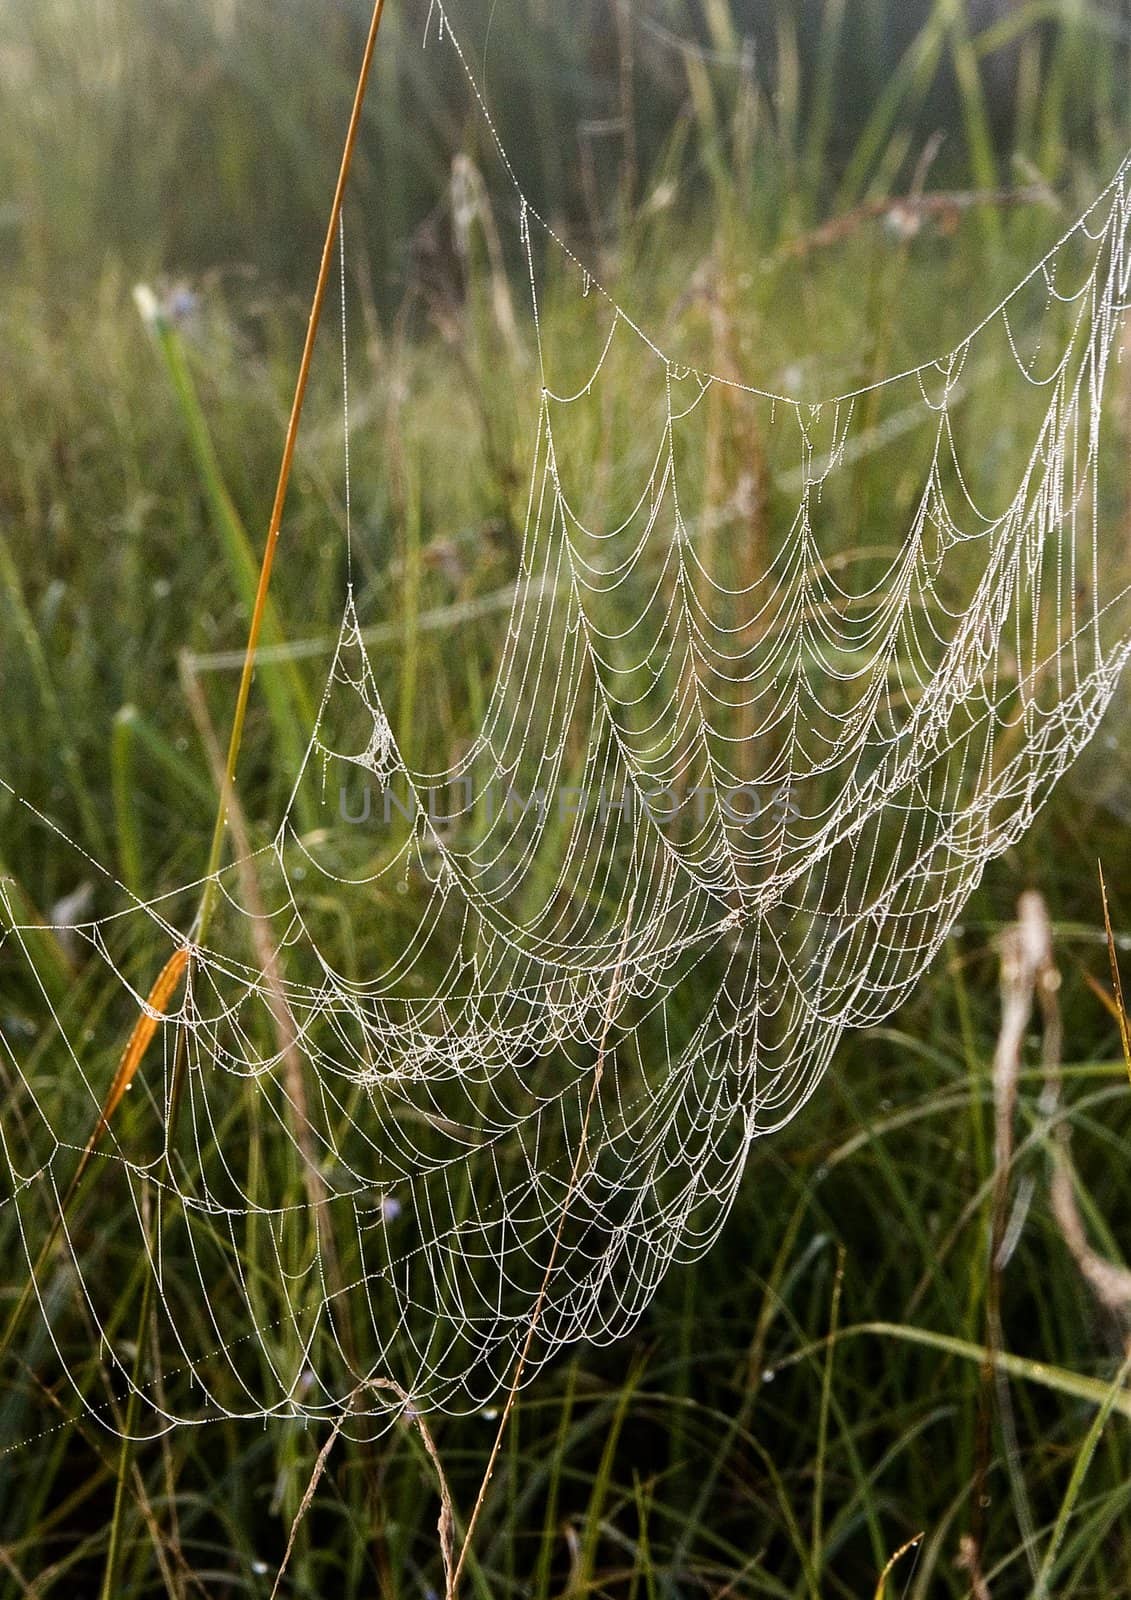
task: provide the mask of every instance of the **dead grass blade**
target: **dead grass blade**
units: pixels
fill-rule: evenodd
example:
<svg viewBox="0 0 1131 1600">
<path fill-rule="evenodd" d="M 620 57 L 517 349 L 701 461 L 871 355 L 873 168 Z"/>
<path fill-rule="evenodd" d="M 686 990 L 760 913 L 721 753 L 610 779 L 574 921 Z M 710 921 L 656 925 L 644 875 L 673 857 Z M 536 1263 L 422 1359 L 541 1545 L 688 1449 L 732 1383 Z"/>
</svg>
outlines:
<svg viewBox="0 0 1131 1600">
<path fill-rule="evenodd" d="M 158 1025 L 162 1021 L 184 973 L 191 953 L 191 947 L 183 946 L 174 952 L 160 972 L 144 1002 L 123 1052 L 96 1125 L 84 1150 L 79 1172 L 107 1130 L 111 1119 L 141 1065 Z"/>
<path fill-rule="evenodd" d="M 1112 976 L 1114 1010 L 1119 1027 L 1123 1054 L 1129 1077 L 1131 1079 L 1131 1028 L 1123 996 L 1116 946 L 1110 916 L 1108 899 L 1102 864 L 1098 863 L 1098 867 L 1106 937 Z"/>
<path fill-rule="evenodd" d="M 291 1556 L 299 1528 L 312 1502 L 334 1447 L 351 1413 L 353 1401 L 366 1389 L 393 1392 L 403 1404 L 403 1420 L 418 1429 L 424 1448 L 436 1472 L 440 1501 L 440 1510 L 437 1525 L 445 1577 L 446 1600 L 454 1595 L 455 1575 L 453 1569 L 455 1523 L 452 1499 L 435 1441 L 422 1415 L 415 1407 L 406 1391 L 393 1380 L 386 1378 L 371 1378 L 358 1385 L 350 1399 L 352 1404 L 342 1412 L 319 1453 L 291 1527 L 287 1545 L 271 1591 L 270 1600 L 275 1600 Z"/>
<path fill-rule="evenodd" d="M 924 1538 L 924 1532 L 919 1532 L 894 1551 L 885 1564 L 880 1575 L 874 1594 L 874 1600 L 885 1600 L 887 1580 L 894 1568 L 904 1555 L 917 1548 Z"/>
</svg>

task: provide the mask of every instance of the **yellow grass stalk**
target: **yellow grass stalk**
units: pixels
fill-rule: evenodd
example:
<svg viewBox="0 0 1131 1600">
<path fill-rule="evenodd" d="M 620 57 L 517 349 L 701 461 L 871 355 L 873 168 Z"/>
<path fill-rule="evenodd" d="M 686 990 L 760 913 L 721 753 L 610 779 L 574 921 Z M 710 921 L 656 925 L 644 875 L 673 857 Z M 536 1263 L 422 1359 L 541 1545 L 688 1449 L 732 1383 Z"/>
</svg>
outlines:
<svg viewBox="0 0 1131 1600">
<path fill-rule="evenodd" d="M 250 624 L 228 746 L 223 782 L 210 847 L 203 890 L 189 940 L 204 944 L 211 922 L 231 802 L 258 646 L 266 612 L 270 584 L 319 324 L 337 243 L 344 196 L 361 123 L 361 117 L 385 1 L 375 0 L 333 197 L 284 443 Z M 153 1273 L 146 1276 L 139 1317 L 136 1360 L 118 1467 L 116 1494 L 102 1587 L 103 1600 L 112 1600 L 117 1593 L 126 1490 L 132 1471 L 133 1441 L 140 1398 L 141 1367 L 153 1302 Z M 187 1066 L 187 1050 L 183 1030 L 178 1039 L 170 1088 L 166 1137 L 174 1136 Z M 148 1014 L 136 1026 L 126 1053 L 135 1072 L 153 1033 L 141 1025 L 154 1020 Z"/>
</svg>

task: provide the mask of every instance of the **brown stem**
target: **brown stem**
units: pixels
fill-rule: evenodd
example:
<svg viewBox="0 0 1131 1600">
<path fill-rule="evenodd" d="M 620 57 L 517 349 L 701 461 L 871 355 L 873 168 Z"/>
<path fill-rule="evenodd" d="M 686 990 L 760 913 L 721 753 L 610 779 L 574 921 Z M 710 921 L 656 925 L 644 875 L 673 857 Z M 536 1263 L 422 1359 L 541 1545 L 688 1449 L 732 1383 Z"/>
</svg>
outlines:
<svg viewBox="0 0 1131 1600">
<path fill-rule="evenodd" d="M 215 875 L 221 859 L 231 793 L 240 750 L 256 656 L 289 483 L 316 338 L 336 247 L 343 200 L 359 131 L 364 101 L 385 0 L 375 1 L 332 204 L 286 433 L 238 690 L 225 768 L 225 778 L 213 832 L 204 889 L 193 931 L 202 943 L 206 937 L 215 895 Z"/>
<path fill-rule="evenodd" d="M 259 641 L 317 333 L 336 246 L 344 195 L 361 122 L 363 106 L 385 0 L 375 0 L 338 174 L 286 434 L 251 619 L 203 889 L 191 936 L 192 942 L 205 943 L 215 902 L 217 879 Z M 104 1600 L 111 1600 L 116 1592 L 124 1507 L 123 1487 L 132 1469 L 133 1434 L 140 1393 L 140 1370 L 152 1305 L 153 1274 L 149 1274 L 143 1295 L 126 1427 L 118 1466 L 118 1491 L 113 1512 L 102 1593 Z M 182 1101 L 188 1054 L 183 1030 L 178 1039 L 169 1094 L 166 1142 L 171 1151 Z"/>
</svg>

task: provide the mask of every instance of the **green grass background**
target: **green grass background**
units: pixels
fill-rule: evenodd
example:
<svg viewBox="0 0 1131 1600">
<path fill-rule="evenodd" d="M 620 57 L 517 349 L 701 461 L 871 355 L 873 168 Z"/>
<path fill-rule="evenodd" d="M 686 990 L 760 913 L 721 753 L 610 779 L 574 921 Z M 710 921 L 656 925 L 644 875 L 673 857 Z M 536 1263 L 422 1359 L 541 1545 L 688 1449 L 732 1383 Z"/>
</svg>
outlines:
<svg viewBox="0 0 1131 1600">
<path fill-rule="evenodd" d="M 1131 719 L 1121 701 L 1024 843 L 991 868 L 937 967 L 888 1026 L 848 1039 L 821 1091 L 792 1126 L 758 1148 L 721 1243 L 700 1266 L 671 1273 L 634 1338 L 610 1350 L 567 1352 L 518 1401 L 464 1581 L 475 1594 L 871 1596 L 890 1553 L 922 1532 L 889 1581 L 889 1594 L 971 1596 L 958 1541 L 975 1525 L 989 1594 L 1115 1597 L 1131 1591 L 1131 1442 L 1126 1415 L 1111 1416 L 1089 1455 L 1096 1402 L 1070 1383 L 1013 1379 L 1014 1435 L 978 1436 L 987 1380 L 968 1352 L 986 1336 L 998 935 L 1024 887 L 1040 888 L 1054 918 L 1066 1030 L 1066 1098 L 1082 1209 L 1096 1247 L 1123 1260 L 1131 1224 L 1131 1100 L 1113 1021 L 1086 980 L 1107 980 L 1096 862 L 1104 860 L 1116 929 L 1130 930 Z M 363 5 L 313 0 L 6 0 L 0 27 L 0 775 L 145 898 L 193 879 L 203 867 L 216 791 L 198 731 L 203 715 L 224 735 L 237 680 L 220 656 L 240 649 L 313 272 L 365 21 Z M 455 13 L 532 197 L 673 348 L 702 349 L 763 381 L 841 391 L 950 344 L 1017 279 L 1109 177 L 1131 138 L 1126 17 L 1076 0 L 1003 6 L 854 0 L 555 5 L 548 0 L 475 0 Z M 501 641 L 489 596 L 511 579 L 533 418 L 512 207 L 458 78 L 439 51 L 419 51 L 427 5 L 391 0 L 348 210 L 357 570 L 366 620 L 391 630 L 381 662 L 408 748 L 446 752 L 467 727 Z M 279 1423 L 184 1429 L 139 1452 L 127 1504 L 123 1594 L 267 1595 L 323 1435 Z M 69 1596 L 98 1592 L 116 1467 L 112 1437 L 81 1421 L 36 1314 L 0 1373 L 0 1593 Z M 316 1597 L 442 1593 L 434 1473 L 408 1429 L 363 1446 L 340 1442 L 300 1530 L 285 1592 Z M 1001 1288 L 1004 1346 L 1056 1375 L 1111 1382 L 1125 1333 L 1091 1298 L 1051 1217 L 1035 1053 L 1022 1081 L 1015 1182 L 1034 1181 L 1034 1204 Z M 331 638 L 344 579 L 339 368 L 331 328 L 321 347 L 274 592 L 279 640 Z M 265 837 L 285 800 L 325 661 L 314 652 L 260 668 L 242 770 L 242 800 L 254 838 Z M 44 994 L 0 946 L 5 1124 L 35 1141 L 10 1061 L 18 1057 L 53 1123 L 84 1139 L 89 1114 L 45 1020 Z M 131 1018 L 101 965 L 45 935 L 39 975 L 97 1082 L 108 1082 Z M 91 880 L 81 860 L 0 795 L 0 866 L 21 915 L 44 914 Z M 129 1340 L 140 1275 L 136 1229 L 118 1226 L 126 1195 L 107 1180 L 82 1197 L 73 1228 L 84 1271 L 121 1286 L 115 1333 Z M 927 186 L 961 191 L 1046 187 L 1046 200 L 966 210 L 905 240 L 861 205 L 905 192 L 936 129 L 944 135 Z M 68 1368 L 93 1401 L 114 1391 L 61 1252 L 42 1282 Z M 434 1425 L 460 1515 L 474 1501 L 495 1426 L 488 1416 Z M 1007 480 L 1027 454 L 1023 427 L 984 397 L 967 418 Z M 484 195 L 462 256 L 450 228 L 451 158 L 459 151 L 484 175 Z M 446 634 L 414 620 L 464 601 L 485 601 L 453 672 Z M 0 1210 L 1 1294 L 14 1305 L 26 1276 L 9 1206 Z M 718 450 L 732 466 L 759 446 L 739 405 L 716 419 Z M 345 966 L 381 961 L 379 918 L 338 932 Z M 867 465 L 870 504 L 899 509 L 896 452 Z M 170 311 L 163 343 L 142 325 L 130 291 L 150 281 Z M 121 1137 L 153 1138 L 156 1082 L 130 1108 Z M 1118 465 L 1104 537 L 1125 554 L 1129 528 Z M 550 285 L 549 336 L 569 340 L 576 303 Z M 153 975 L 156 949 L 141 942 L 120 956 L 141 986 Z M 1131 396 L 1108 436 L 1125 460 Z M 887 1325 L 822 1345 L 832 1326 Z"/>
</svg>

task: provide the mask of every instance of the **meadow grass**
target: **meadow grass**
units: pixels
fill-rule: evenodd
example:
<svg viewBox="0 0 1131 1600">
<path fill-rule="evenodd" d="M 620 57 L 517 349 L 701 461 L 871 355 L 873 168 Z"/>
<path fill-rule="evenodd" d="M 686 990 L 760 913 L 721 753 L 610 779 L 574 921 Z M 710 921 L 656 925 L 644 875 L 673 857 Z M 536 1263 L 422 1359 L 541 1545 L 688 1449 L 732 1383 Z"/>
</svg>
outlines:
<svg viewBox="0 0 1131 1600">
<path fill-rule="evenodd" d="M 1096 859 L 1106 864 L 1114 931 L 1127 930 L 1128 722 L 1120 706 L 1023 843 L 991 869 L 934 971 L 890 1024 L 847 1039 L 821 1091 L 786 1131 L 759 1146 L 722 1239 L 701 1263 L 671 1272 L 632 1340 L 564 1355 L 517 1398 L 463 1577 L 467 1594 L 872 1596 L 887 1594 L 1116 1596 L 1131 1569 L 1130 1463 L 1122 1324 L 1087 1288 L 1050 1198 L 1057 1128 L 1069 1127 L 1075 1194 L 1095 1249 L 1118 1261 L 1131 1205 L 1131 1100 L 1113 1012 Z M 5 366 L 19 381 L 0 386 L 0 773 L 132 888 L 153 897 L 200 875 L 218 791 L 206 744 L 225 738 L 305 310 L 292 255 L 326 196 L 355 17 L 314 56 L 328 138 L 299 137 L 279 87 L 310 36 L 303 8 L 152 7 L 106 0 L 91 36 L 114 68 L 113 92 L 149 117 L 116 168 L 122 130 L 96 71 L 67 41 L 70 6 L 13 7 L 37 53 L 9 58 L 25 123 L 4 154 L 20 213 L 0 307 Z M 1015 29 L 1022 59 L 1011 126 L 996 129 L 978 68 L 987 47 L 946 4 L 924 10 L 830 177 L 843 53 L 891 22 L 882 3 L 819 7 L 815 51 L 791 7 L 778 8 L 773 91 L 718 65 L 742 55 L 740 8 L 704 5 L 700 49 L 637 80 L 691 107 L 675 136 L 648 127 L 600 213 L 570 191 L 554 136 L 573 112 L 550 63 L 585 58 L 555 9 L 531 2 L 539 175 L 623 297 L 676 349 L 828 392 L 947 346 L 1022 273 L 1115 162 L 1121 81 L 1083 12 L 1060 34 Z M 381 680 L 407 750 L 444 757 L 475 724 L 496 655 L 526 487 L 532 414 L 520 285 L 491 243 L 506 226 L 486 181 L 463 256 L 418 218 L 444 190 L 461 127 L 397 32 L 378 68 L 374 141 L 363 151 L 351 282 L 354 508 L 359 589 Z M 77 1413 L 72 1383 L 120 1424 L 125 1407 L 61 1253 L 39 1279 L 61 1362 L 38 1314 L 26 1318 L 0 1378 L 0 1586 L 5 1594 L 87 1594 L 101 1582 L 118 1466 L 116 1440 Z M 181 1429 L 137 1454 L 128 1477 L 118 1593 L 268 1594 L 325 1434 L 282 1421 Z M 344 579 L 339 368 L 332 347 L 317 362 L 275 586 L 272 635 L 249 711 L 239 812 L 253 844 L 265 839 L 284 804 L 341 605 Z M 308 1596 L 443 1591 L 436 1475 L 421 1434 L 408 1427 L 367 1445 L 338 1440 L 298 1529 L 283 1585 Z M 90 1097 L 63 1069 L 42 996 L 87 1049 L 90 1080 L 107 1086 L 134 1017 L 102 965 L 45 929 L 33 949 L 37 981 L 0 945 L 5 1113 L 29 1168 L 49 1126 L 90 1132 Z M 987 1256 L 998 1170 L 991 1070 L 999 1034 L 998 938 L 1030 884 L 1051 907 L 1064 1036 L 1063 1106 L 1051 1122 L 1039 1102 L 1046 1075 L 1032 1043 L 1021 1062 L 1011 1188 L 1034 1186 L 1026 1224 L 996 1288 Z M 915 106 L 950 63 L 954 117 L 948 174 L 960 188 L 1008 186 L 1015 152 L 1060 202 L 974 208 L 903 241 L 858 204 L 908 180 L 916 164 Z M 111 1339 L 128 1360 L 145 1274 L 125 1181 L 108 1177 L 76 1204 L 72 1236 L 86 1274 L 114 1290 L 100 1307 Z M 0 868 L 17 921 L 83 893 L 97 914 L 105 892 L 82 864 L 0 795 Z M 177 64 L 221 60 L 236 93 L 203 154 L 152 81 L 162 26 Z M 498 1418 L 431 1419 L 460 1537 L 477 1494 Z M 174 169 L 187 192 L 222 171 L 234 232 L 213 244 L 161 204 Z M 1006 478 L 1026 449 L 1023 420 L 998 413 L 992 383 L 972 396 L 963 424 Z M 373 970 L 399 906 L 388 903 L 363 927 L 323 910 L 343 972 Z M 709 418 L 709 453 L 721 476 L 762 446 L 755 418 L 737 402 Z M 611 372 L 613 412 L 573 446 L 596 480 L 624 451 L 616 416 L 633 402 L 628 370 Z M 258 96 L 277 97 L 261 204 L 275 225 L 244 233 Z M 865 503 L 896 518 L 912 491 L 892 450 L 864 462 Z M 142 1076 L 115 1133 L 155 1149 L 162 1084 Z M 262 1182 L 298 1198 L 304 1180 L 290 1145 L 264 1140 Z M 994 1295 L 1013 1421 L 1003 1432 L 984 1342 Z M 10 1205 L 0 1212 L 5 1312 L 26 1287 Z M 544 305 L 548 340 L 576 339 L 576 284 L 560 283 Z M 158 340 L 137 314 L 131 288 L 141 272 L 169 283 Z M 142 992 L 165 956 L 140 936 L 114 956 Z M 169 1297 L 192 1319 L 191 1274 L 171 1252 Z M 428 115 L 432 161 L 405 162 L 406 131 Z M 385 195 L 378 256 L 362 197 Z M 13 1057 L 36 1088 L 43 1120 L 10 1077 Z M 772 501 L 745 536 L 774 537 Z M 820 238 L 830 201 L 851 223 Z M 459 662 L 444 616 L 461 607 Z M 978 1570 L 958 1561 L 973 1525 Z M 202 270 L 207 248 L 239 269 Z M 1129 400 L 1112 437 L 1125 449 Z"/>
</svg>

